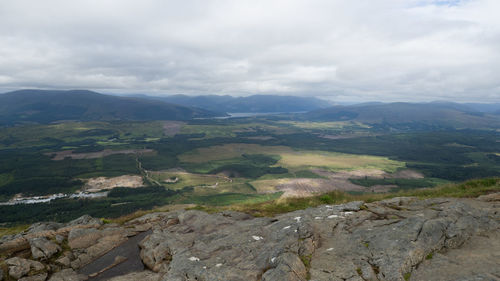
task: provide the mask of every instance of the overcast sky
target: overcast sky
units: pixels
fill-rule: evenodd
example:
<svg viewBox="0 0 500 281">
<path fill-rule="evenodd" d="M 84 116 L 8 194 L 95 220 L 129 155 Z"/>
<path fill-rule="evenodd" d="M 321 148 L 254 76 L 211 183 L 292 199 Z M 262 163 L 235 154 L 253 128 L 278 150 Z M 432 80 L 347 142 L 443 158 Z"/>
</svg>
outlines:
<svg viewBox="0 0 500 281">
<path fill-rule="evenodd" d="M 298 0 L 200 1 L 136 0 L 0 0 L 0 92 L 22 88 L 90 89 L 104 92 L 166 94 L 284 94 L 326 97 L 335 101 L 420 101 L 443 100 L 486 102 L 500 102 L 500 0 L 494 0 Z"/>
</svg>

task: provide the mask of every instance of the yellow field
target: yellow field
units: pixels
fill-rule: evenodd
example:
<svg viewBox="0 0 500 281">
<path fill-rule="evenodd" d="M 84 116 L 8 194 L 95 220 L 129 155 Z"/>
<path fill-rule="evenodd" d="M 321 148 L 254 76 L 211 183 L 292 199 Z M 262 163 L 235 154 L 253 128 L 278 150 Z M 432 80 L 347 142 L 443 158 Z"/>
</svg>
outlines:
<svg viewBox="0 0 500 281">
<path fill-rule="evenodd" d="M 397 161 L 391 160 L 385 157 L 348 154 L 322 151 L 294 150 L 292 148 L 284 146 L 265 146 L 254 144 L 228 144 L 224 145 L 197 149 L 179 156 L 180 161 L 191 163 L 201 163 L 213 161 L 237 158 L 244 154 L 260 154 L 275 155 L 281 157 L 276 166 L 294 169 L 300 168 L 304 169 L 316 167 L 327 169 L 332 171 L 343 170 L 366 169 L 378 169 L 389 172 L 393 172 L 400 168 L 404 167 L 405 163 Z"/>
<path fill-rule="evenodd" d="M 314 151 L 297 151 L 299 152 L 285 153 L 280 154 L 281 159 L 278 163 L 284 167 L 320 167 L 327 168 L 330 170 L 341 170 L 364 169 L 380 169 L 385 171 L 392 172 L 405 165 L 402 162 L 394 161 L 384 157 L 360 155 Z"/>
<path fill-rule="evenodd" d="M 367 125 L 359 122 L 351 121 L 324 122 L 308 122 L 288 121 L 281 121 L 277 123 L 291 125 L 298 128 L 305 129 L 334 129 L 332 130 L 342 129 L 350 127 L 365 128 L 369 128 L 371 127 Z"/>
</svg>

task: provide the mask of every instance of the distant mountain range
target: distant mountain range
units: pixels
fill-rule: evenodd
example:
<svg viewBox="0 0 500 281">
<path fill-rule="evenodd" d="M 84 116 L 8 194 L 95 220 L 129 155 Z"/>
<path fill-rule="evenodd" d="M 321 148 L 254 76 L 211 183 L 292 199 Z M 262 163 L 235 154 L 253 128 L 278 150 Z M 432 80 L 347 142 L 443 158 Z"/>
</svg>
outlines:
<svg viewBox="0 0 500 281">
<path fill-rule="evenodd" d="M 289 112 L 306 112 L 327 107 L 331 105 L 329 102 L 312 97 L 283 96 L 271 95 L 255 95 L 244 97 L 240 97 L 212 95 L 191 96 L 183 95 L 174 95 L 163 97 L 157 97 L 142 95 L 136 95 L 135 97 L 160 100 L 166 102 L 186 106 L 202 108 L 208 110 L 217 112 L 238 113 L 260 113 Z"/>
<path fill-rule="evenodd" d="M 65 120 L 91 121 L 98 120 L 189 120 L 195 118 L 206 118 L 226 116 L 226 112 L 237 113 L 308 112 L 304 114 L 297 114 L 298 118 L 319 121 L 332 121 L 351 120 L 371 124 L 387 124 L 391 125 L 418 124 L 433 126 L 447 126 L 457 128 L 500 128 L 500 104 L 485 104 L 473 103 L 463 104 L 448 102 L 414 103 L 379 103 L 375 102 L 343 106 L 332 106 L 327 102 L 319 99 L 306 97 L 264 95 L 257 95 L 245 97 L 219 96 L 215 95 L 197 96 L 176 95 L 164 97 L 155 97 L 143 95 L 127 96 L 106 95 L 86 90 L 57 91 L 53 90 L 19 90 L 0 95 L 0 124 L 8 124 L 24 122 L 46 123 Z"/>
<path fill-rule="evenodd" d="M 202 118 L 220 116 L 225 114 L 215 113 L 208 110 L 171 104 L 164 102 L 138 98 L 133 98 L 105 95 L 90 91 L 80 90 L 63 91 L 43 90 L 19 90 L 0 95 L 0 124 L 5 124 L 23 122 L 30 122 L 45 123 L 63 120 L 77 120 L 81 121 L 104 120 L 188 120 L 194 118 Z"/>
<path fill-rule="evenodd" d="M 500 104 L 462 104 L 447 102 L 434 102 L 430 103 L 370 103 L 345 106 L 335 106 L 323 109 L 312 111 L 305 114 L 305 118 L 312 120 L 333 121 L 351 120 L 371 124 L 404 124 L 419 123 L 429 125 L 471 128 L 500 128 Z"/>
</svg>

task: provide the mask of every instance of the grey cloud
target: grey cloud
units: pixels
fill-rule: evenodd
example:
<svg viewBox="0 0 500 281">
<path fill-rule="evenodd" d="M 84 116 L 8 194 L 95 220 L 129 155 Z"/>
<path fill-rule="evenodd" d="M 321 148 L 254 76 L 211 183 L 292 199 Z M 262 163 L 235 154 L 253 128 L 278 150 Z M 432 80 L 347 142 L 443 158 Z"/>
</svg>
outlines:
<svg viewBox="0 0 500 281">
<path fill-rule="evenodd" d="M 140 92 L 158 94 L 184 93 L 191 94 L 230 94 L 243 95 L 265 93 L 320 96 L 341 101 L 356 100 L 413 101 L 443 99 L 462 101 L 500 101 L 500 71 L 500 20 L 496 14 L 500 7 L 500 2 L 493 0 L 443 1 L 421 0 L 334 1 L 326 0 L 210 1 L 194 0 L 176 1 L 148 0 L 144 1 L 118 0 L 67 1 L 61 0 L 19 0 L 0 2 L 0 91 L 26 87 L 47 88 L 85 88 L 109 92 Z"/>
</svg>

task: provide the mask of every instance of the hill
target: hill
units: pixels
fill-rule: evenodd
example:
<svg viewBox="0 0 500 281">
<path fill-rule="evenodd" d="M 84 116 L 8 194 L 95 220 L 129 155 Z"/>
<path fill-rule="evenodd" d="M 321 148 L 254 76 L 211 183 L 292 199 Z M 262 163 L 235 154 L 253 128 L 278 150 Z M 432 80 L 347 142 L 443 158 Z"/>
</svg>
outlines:
<svg viewBox="0 0 500 281">
<path fill-rule="evenodd" d="M 206 110 L 192 108 L 161 102 L 138 98 L 130 98 L 105 95 L 90 91 L 82 90 L 61 91 L 49 90 L 20 90 L 0 95 L 0 124 L 27 122 L 45 123 L 63 120 L 77 120 L 81 121 L 104 120 L 185 120 L 202 117 L 213 117 L 219 114 Z"/>
<path fill-rule="evenodd" d="M 376 104 L 362 104 L 346 106 L 336 106 L 312 111 L 306 114 L 305 118 L 312 120 L 331 121 L 353 120 L 369 124 L 384 124 L 393 125 L 414 124 L 418 123 L 430 126 L 441 126 L 459 128 L 496 128 L 500 127 L 500 119 L 498 115 L 481 112 L 471 105 L 443 102 L 434 102 L 432 103 L 398 103 Z"/>
<path fill-rule="evenodd" d="M 316 98 L 306 97 L 288 96 L 266 95 L 254 95 L 246 97 L 239 97 L 211 95 L 197 96 L 175 95 L 164 97 L 148 97 L 148 98 L 161 100 L 167 102 L 187 106 L 196 107 L 218 112 L 245 113 L 295 112 L 304 112 L 319 109 L 329 105 L 328 102 Z"/>
</svg>

